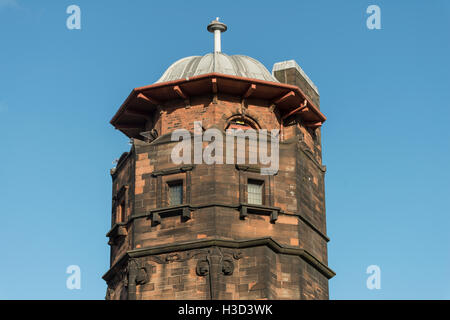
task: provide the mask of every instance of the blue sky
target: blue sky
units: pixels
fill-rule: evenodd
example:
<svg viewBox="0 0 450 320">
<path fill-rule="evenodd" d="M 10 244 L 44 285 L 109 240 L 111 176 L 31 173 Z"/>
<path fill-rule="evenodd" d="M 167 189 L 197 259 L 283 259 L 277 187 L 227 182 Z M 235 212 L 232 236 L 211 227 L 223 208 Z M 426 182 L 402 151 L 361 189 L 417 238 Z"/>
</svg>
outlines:
<svg viewBox="0 0 450 320">
<path fill-rule="evenodd" d="M 2 228 L 0 235 L 2 258 L 0 265 L 0 299 L 104 299 L 106 286 L 101 277 L 109 266 L 109 249 L 105 235 L 110 226 L 112 161 L 129 149 L 128 139 L 109 125 L 109 121 L 132 88 L 153 83 L 173 61 L 186 56 L 206 54 L 212 50 L 212 37 L 205 26 L 218 15 L 230 28 L 222 37 L 222 50 L 229 54 L 245 54 L 260 60 L 270 71 L 274 62 L 295 59 L 316 84 L 321 94 L 321 109 L 328 119 L 323 128 L 324 163 L 327 167 L 326 184 L 327 223 L 329 241 L 329 265 L 338 275 L 330 281 L 330 298 L 335 299 L 450 299 L 450 171 L 448 167 L 450 156 L 450 105 L 450 3 L 442 1 L 191 1 L 48 1 L 0 0 L 0 183 Z M 81 267 L 81 290 L 67 290 L 65 268 L 73 264 Z M 381 269 L 381 290 L 367 290 L 366 267 L 377 264 Z M 81 30 L 68 30 L 66 9 L 71 3 L 81 7 Z M 366 9 L 371 3 L 381 7 L 381 30 L 368 30 Z"/>
</svg>

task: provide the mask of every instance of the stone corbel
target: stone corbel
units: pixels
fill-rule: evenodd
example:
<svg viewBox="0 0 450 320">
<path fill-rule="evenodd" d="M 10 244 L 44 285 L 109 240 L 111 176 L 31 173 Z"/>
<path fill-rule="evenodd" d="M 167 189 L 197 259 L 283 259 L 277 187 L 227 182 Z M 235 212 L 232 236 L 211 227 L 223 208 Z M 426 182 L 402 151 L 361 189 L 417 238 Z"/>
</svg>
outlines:
<svg viewBox="0 0 450 320">
<path fill-rule="evenodd" d="M 271 223 L 275 223 L 277 221 L 280 208 L 260 205 L 248 204 L 241 204 L 239 208 L 240 212 L 240 219 L 244 220 L 247 218 L 249 213 L 270 215 L 270 221 Z"/>
<path fill-rule="evenodd" d="M 127 233 L 126 223 L 115 223 L 112 228 L 106 235 L 109 239 L 108 243 L 109 245 L 113 245 L 117 243 L 120 238 L 127 236 L 128 232 Z"/>
<path fill-rule="evenodd" d="M 188 221 L 191 217 L 191 213 L 192 207 L 188 204 L 185 204 L 181 205 L 170 207 L 159 209 L 155 209 L 150 212 L 151 217 L 152 225 L 156 225 L 161 223 L 161 214 L 168 214 L 172 213 L 177 214 L 177 213 L 181 214 L 183 221 Z"/>
</svg>

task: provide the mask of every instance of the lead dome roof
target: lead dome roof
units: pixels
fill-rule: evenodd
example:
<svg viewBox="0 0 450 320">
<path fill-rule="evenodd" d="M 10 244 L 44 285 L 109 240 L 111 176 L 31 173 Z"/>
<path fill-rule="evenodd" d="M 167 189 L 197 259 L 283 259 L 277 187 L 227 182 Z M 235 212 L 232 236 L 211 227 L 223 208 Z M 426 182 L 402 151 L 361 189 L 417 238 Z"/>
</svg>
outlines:
<svg viewBox="0 0 450 320">
<path fill-rule="evenodd" d="M 166 70 L 162 76 L 156 83 L 165 82 L 193 77 L 199 75 L 211 73 L 219 73 L 229 75 L 275 82 L 279 82 L 267 69 L 261 62 L 248 56 L 242 55 L 228 55 L 221 52 L 216 52 L 214 53 L 209 53 L 203 56 L 192 56 L 180 59 L 174 63 Z"/>
</svg>

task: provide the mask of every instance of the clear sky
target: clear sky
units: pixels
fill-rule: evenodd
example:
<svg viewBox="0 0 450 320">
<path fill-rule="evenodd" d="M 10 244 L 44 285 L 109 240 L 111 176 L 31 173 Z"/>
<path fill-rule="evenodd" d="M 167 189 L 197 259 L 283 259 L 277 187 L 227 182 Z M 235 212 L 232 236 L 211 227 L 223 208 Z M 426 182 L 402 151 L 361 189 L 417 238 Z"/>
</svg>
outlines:
<svg viewBox="0 0 450 320">
<path fill-rule="evenodd" d="M 330 281 L 330 298 L 335 299 L 450 299 L 450 169 L 450 132 L 448 128 L 450 117 L 450 2 L 446 1 L 155 1 L 48 1 L 0 0 L 0 171 L 1 227 L 0 298 L 33 299 L 104 299 L 106 286 L 101 277 L 109 267 L 109 248 L 105 235 L 110 226 L 112 161 L 129 149 L 128 139 L 109 124 L 109 120 L 133 88 L 154 83 L 171 63 L 185 56 L 206 54 L 213 49 L 212 35 L 206 31 L 206 25 L 218 15 L 230 28 L 222 37 L 222 50 L 229 54 L 244 54 L 259 59 L 270 71 L 274 62 L 295 59 L 320 89 L 321 109 L 328 119 L 323 128 L 324 163 L 327 167 L 326 193 L 329 265 L 338 275 Z M 77 264 L 81 269 L 81 290 L 66 289 L 66 267 Z M 71 3 L 81 7 L 81 30 L 68 30 L 66 9 Z M 381 30 L 368 30 L 366 8 L 373 3 L 381 8 Z M 381 290 L 369 290 L 366 286 L 368 265 L 378 265 L 381 270 Z"/>
</svg>

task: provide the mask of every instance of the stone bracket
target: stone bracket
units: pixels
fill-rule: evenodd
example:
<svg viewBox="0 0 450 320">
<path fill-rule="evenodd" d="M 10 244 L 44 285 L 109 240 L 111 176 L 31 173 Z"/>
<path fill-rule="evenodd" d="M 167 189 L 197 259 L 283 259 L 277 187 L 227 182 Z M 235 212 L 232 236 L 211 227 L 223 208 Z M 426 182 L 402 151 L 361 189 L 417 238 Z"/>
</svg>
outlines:
<svg viewBox="0 0 450 320">
<path fill-rule="evenodd" d="M 184 251 L 192 249 L 196 249 L 207 248 L 213 246 L 230 249 L 243 249 L 251 247 L 255 247 L 264 245 L 267 246 L 277 253 L 300 256 L 299 257 L 307 262 L 330 280 L 335 274 L 326 264 L 304 249 L 291 247 L 286 247 L 269 237 L 262 237 L 264 238 L 259 238 L 240 240 L 218 239 L 203 239 L 187 242 L 174 243 L 167 245 L 163 245 L 145 248 L 136 249 L 127 251 L 107 272 L 103 277 L 103 279 L 108 280 L 115 274 L 116 267 L 119 267 L 123 261 L 129 258 L 133 258 L 163 254 L 167 254 L 176 251 Z"/>
<path fill-rule="evenodd" d="M 271 223 L 275 223 L 278 218 L 278 215 L 281 209 L 277 207 L 264 206 L 251 204 L 242 204 L 239 206 L 240 214 L 240 219 L 246 220 L 245 219 L 249 213 L 269 215 Z"/>
<path fill-rule="evenodd" d="M 155 209 L 150 211 L 151 220 L 153 225 L 156 225 L 161 223 L 161 214 L 166 215 L 181 214 L 182 219 L 185 221 L 189 220 L 191 217 L 191 213 L 192 207 L 188 204 L 184 204 L 182 205 L 174 206 L 165 208 Z"/>
<path fill-rule="evenodd" d="M 115 223 L 111 229 L 105 236 L 110 238 L 108 242 L 109 245 L 114 245 L 121 237 L 125 237 L 128 234 L 126 226 L 126 223 Z"/>
</svg>

